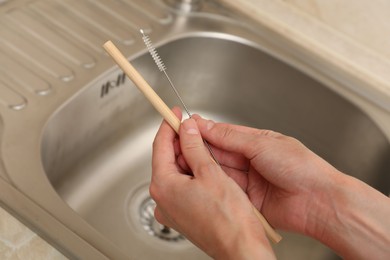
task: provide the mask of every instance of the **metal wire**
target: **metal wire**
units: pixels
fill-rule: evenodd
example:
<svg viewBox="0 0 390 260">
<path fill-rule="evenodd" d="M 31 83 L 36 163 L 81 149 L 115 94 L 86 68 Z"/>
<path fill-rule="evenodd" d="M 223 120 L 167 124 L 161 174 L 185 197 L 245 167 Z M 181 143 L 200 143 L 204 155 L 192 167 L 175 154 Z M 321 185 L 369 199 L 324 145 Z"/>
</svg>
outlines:
<svg viewBox="0 0 390 260">
<path fill-rule="evenodd" d="M 163 72 L 169 83 L 175 94 L 179 100 L 183 107 L 190 119 L 191 117 L 192 119 L 192 115 L 187 107 L 184 102 L 176 87 L 174 85 L 172 81 L 166 71 L 167 69 L 161 58 L 154 47 L 151 41 L 149 36 L 146 35 L 142 29 L 140 29 L 141 35 L 142 33 L 142 38 L 149 52 L 156 64 L 160 71 Z M 217 160 L 213 151 L 209 143 L 205 140 L 204 141 L 204 142 L 212 157 L 215 162 L 219 165 L 220 165 L 219 161 Z"/>
</svg>

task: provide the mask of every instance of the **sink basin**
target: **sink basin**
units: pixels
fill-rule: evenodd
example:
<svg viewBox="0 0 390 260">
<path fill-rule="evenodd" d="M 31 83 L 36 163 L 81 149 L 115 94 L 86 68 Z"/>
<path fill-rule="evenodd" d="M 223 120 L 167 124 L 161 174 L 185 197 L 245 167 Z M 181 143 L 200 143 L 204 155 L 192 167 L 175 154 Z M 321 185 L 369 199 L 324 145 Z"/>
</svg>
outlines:
<svg viewBox="0 0 390 260">
<path fill-rule="evenodd" d="M 264 52 L 260 48 L 241 39 L 222 34 L 205 34 L 184 37 L 172 40 L 160 45 L 158 50 L 171 76 L 183 98 L 192 111 L 215 120 L 275 130 L 295 137 L 345 173 L 353 175 L 386 193 L 390 192 L 389 171 L 390 145 L 384 134 L 369 117 L 358 108 L 322 84 L 290 66 Z M 152 211 L 153 205 L 148 193 L 148 185 L 151 173 L 151 144 L 161 120 L 157 113 L 118 68 L 112 68 L 55 113 L 48 122 L 42 135 L 42 159 L 46 174 L 58 194 L 91 225 L 129 255 L 144 259 L 208 259 L 177 232 L 165 230 L 155 222 Z M 328 259 L 334 256 L 332 252 L 315 241 L 295 235 L 284 234 L 285 240 L 274 248 L 282 260 L 285 252 L 297 252 L 297 259 Z M 132 60 L 133 64 L 168 105 L 173 106 L 179 103 L 164 77 L 156 67 L 148 53 L 142 53 Z M 106 93 L 104 87 L 107 81 L 113 86 Z"/>
<path fill-rule="evenodd" d="M 276 27 L 277 23 L 273 24 L 252 21 L 220 1 L 186 1 L 185 5 L 172 0 L 60 1 L 37 0 L 33 1 L 0 1 L 0 23 L 0 56 L 5 65 L 0 68 L 0 194 L 0 203 L 71 259 L 208 259 L 208 257 L 177 232 L 163 227 L 154 220 L 153 213 L 154 204 L 148 193 L 152 141 L 162 119 L 146 100 L 104 52 L 101 44 L 111 39 L 130 60 L 167 104 L 171 107 L 179 104 L 167 81 L 154 64 L 141 39 L 140 28 L 149 34 L 168 69 L 169 74 L 191 111 L 216 121 L 221 121 L 275 130 L 297 138 L 314 151 L 347 174 L 351 174 L 373 186 L 385 194 L 389 194 L 390 148 L 390 99 L 374 88 L 376 82 L 366 81 L 338 62 L 319 54 Z M 284 233 L 282 242 L 274 246 L 278 259 L 337 259 L 336 254 L 316 241 L 296 234 Z"/>
</svg>

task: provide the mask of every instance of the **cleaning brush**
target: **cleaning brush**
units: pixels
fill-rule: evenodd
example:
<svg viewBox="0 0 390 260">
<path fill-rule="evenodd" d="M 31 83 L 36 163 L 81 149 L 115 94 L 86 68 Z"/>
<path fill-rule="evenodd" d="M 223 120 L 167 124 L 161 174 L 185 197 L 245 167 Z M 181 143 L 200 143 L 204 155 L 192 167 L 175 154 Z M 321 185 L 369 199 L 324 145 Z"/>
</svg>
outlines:
<svg viewBox="0 0 390 260">
<path fill-rule="evenodd" d="M 140 31 L 142 35 L 142 38 L 149 52 L 156 64 L 160 71 L 163 72 L 169 83 L 186 112 L 191 119 L 192 115 L 181 97 L 181 96 L 167 73 L 166 70 L 167 69 L 165 65 L 157 52 L 152 43 L 149 36 L 146 35 L 142 29 Z"/>
<path fill-rule="evenodd" d="M 167 72 L 166 71 L 167 69 L 165 65 L 154 47 L 149 37 L 149 36 L 146 35 L 142 29 L 140 29 L 141 35 L 142 33 L 142 38 L 149 52 L 156 64 L 160 71 L 163 72 L 169 83 L 183 107 L 190 119 L 192 115 L 187 107 L 184 102 L 176 87 L 174 85 Z M 217 160 L 211 147 L 205 139 L 204 142 L 212 157 L 215 162 L 219 165 L 220 165 L 219 161 Z"/>
</svg>

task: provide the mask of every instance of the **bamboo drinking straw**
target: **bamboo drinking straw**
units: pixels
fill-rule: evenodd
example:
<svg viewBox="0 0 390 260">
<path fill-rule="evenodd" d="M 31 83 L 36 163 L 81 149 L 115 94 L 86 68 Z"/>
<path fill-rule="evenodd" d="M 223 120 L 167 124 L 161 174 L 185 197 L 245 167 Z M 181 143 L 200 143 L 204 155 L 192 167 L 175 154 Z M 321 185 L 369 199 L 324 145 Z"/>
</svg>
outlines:
<svg viewBox="0 0 390 260">
<path fill-rule="evenodd" d="M 103 46 L 107 52 L 135 85 L 145 96 L 154 107 L 178 134 L 181 122 L 176 116 L 150 86 L 138 72 L 123 55 L 118 49 L 111 41 L 107 41 Z M 262 224 L 265 231 L 268 236 L 274 243 L 278 243 L 282 238 L 270 225 L 261 213 L 253 206 L 253 210 L 259 220 Z"/>
</svg>

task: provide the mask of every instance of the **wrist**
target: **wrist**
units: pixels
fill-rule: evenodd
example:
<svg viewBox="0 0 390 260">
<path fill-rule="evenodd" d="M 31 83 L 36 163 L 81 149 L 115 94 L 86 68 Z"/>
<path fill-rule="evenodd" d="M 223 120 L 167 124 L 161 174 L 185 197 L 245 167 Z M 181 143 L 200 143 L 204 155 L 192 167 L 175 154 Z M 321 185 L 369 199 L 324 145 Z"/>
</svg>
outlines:
<svg viewBox="0 0 390 260">
<path fill-rule="evenodd" d="M 387 220 L 390 213 L 390 199 L 366 184 L 350 176 L 340 173 L 333 176 L 331 184 L 327 190 L 327 199 L 323 200 L 317 214 L 312 222 L 316 222 L 309 235 L 317 239 L 331 248 L 344 258 L 349 259 L 369 259 L 367 258 L 379 259 L 390 253 L 388 246 L 390 242 L 390 227 Z"/>
<path fill-rule="evenodd" d="M 323 177 L 318 185 L 315 185 L 314 189 L 310 191 L 311 197 L 310 203 L 307 207 L 308 209 L 306 215 L 306 223 L 301 232 L 306 235 L 316 239 L 324 243 L 328 236 L 329 229 L 339 225 L 335 223 L 338 219 L 337 212 L 338 204 L 344 201 L 344 191 L 346 184 L 347 186 L 348 179 L 344 178 L 345 175 L 333 168 L 321 173 Z"/>
<path fill-rule="evenodd" d="M 227 235 L 222 243 L 222 249 L 213 257 L 218 260 L 219 259 L 238 259 L 242 260 L 261 259 L 275 259 L 275 257 L 264 230 L 260 222 L 255 217 L 250 221 L 246 220 L 244 225 L 237 226 L 236 230 L 231 233 L 227 238 Z"/>
</svg>

